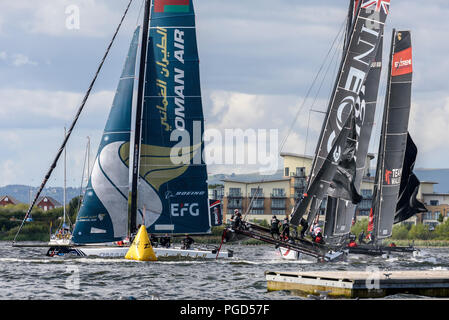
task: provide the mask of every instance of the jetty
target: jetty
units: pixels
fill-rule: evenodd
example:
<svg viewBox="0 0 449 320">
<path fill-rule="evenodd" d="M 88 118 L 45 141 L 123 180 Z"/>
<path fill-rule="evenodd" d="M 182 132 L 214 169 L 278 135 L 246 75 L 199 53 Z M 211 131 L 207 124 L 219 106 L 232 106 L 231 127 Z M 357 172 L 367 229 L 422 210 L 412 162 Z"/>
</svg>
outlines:
<svg viewBox="0 0 449 320">
<path fill-rule="evenodd" d="M 266 271 L 265 275 L 267 282 L 267 287 L 268 291 L 277 291 L 286 290 L 302 296 L 313 295 L 319 295 L 324 292 L 327 296 L 335 298 L 381 298 L 389 295 L 398 294 L 412 294 L 424 296 L 443 298 L 449 297 L 449 270 L 436 270 L 420 271 L 416 270 L 398 271 L 381 271 L 372 270 L 370 271 L 325 271 L 291 272 Z"/>
</svg>

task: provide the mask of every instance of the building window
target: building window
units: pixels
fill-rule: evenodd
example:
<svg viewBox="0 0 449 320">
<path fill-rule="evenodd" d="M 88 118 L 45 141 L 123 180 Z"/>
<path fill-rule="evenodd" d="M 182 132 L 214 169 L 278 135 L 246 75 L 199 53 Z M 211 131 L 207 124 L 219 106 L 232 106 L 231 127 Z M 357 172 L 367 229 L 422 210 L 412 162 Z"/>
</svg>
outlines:
<svg viewBox="0 0 449 320">
<path fill-rule="evenodd" d="M 285 170 L 285 176 L 289 176 L 289 168 L 287 167 L 283 170 Z"/>
<path fill-rule="evenodd" d="M 275 215 L 285 215 L 286 212 L 285 209 L 272 209 L 272 214 Z"/>
<path fill-rule="evenodd" d="M 439 205 L 439 201 L 437 200 L 430 200 L 430 205 L 433 206 L 438 206 Z"/>
<path fill-rule="evenodd" d="M 263 197 L 263 189 L 261 188 L 251 188 L 251 197 Z"/>
<path fill-rule="evenodd" d="M 435 211 L 434 214 L 434 220 L 438 220 L 440 216 L 441 212 L 440 214 L 440 211 Z"/>
<path fill-rule="evenodd" d="M 261 215 L 265 214 L 264 213 L 264 210 L 262 209 L 251 209 L 250 212 L 250 214 Z"/>
<path fill-rule="evenodd" d="M 285 209 L 286 205 L 286 199 L 272 199 L 271 202 L 271 207 L 277 209 Z"/>
<path fill-rule="evenodd" d="M 253 199 L 252 203 L 251 204 L 251 208 L 259 209 L 264 208 L 264 199 Z"/>
<path fill-rule="evenodd" d="M 285 189 L 283 188 L 273 188 L 272 197 L 284 197 L 286 196 Z"/>
<path fill-rule="evenodd" d="M 241 188 L 230 188 L 229 191 L 229 196 L 234 197 L 240 197 L 241 195 Z"/>
<path fill-rule="evenodd" d="M 242 203 L 241 199 L 228 199 L 228 203 L 227 207 L 233 209 L 238 209 L 242 208 Z"/>
<path fill-rule="evenodd" d="M 362 188 L 361 193 L 364 199 L 365 198 L 371 198 L 372 196 L 372 190 L 368 189 L 363 189 Z"/>
<path fill-rule="evenodd" d="M 426 220 L 432 220 L 433 216 L 433 213 L 430 211 L 429 210 L 426 214 Z"/>
</svg>

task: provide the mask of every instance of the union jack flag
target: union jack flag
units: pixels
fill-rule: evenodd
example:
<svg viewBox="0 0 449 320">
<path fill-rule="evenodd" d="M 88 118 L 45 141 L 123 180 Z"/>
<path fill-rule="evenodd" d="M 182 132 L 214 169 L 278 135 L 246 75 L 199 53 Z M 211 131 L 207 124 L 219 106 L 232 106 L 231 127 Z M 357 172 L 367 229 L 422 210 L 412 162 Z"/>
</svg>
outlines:
<svg viewBox="0 0 449 320">
<path fill-rule="evenodd" d="M 375 11 L 379 12 L 381 8 L 382 8 L 386 15 L 389 11 L 390 0 L 367 0 L 362 4 L 362 8 L 369 8 L 373 6 L 375 6 Z"/>
</svg>

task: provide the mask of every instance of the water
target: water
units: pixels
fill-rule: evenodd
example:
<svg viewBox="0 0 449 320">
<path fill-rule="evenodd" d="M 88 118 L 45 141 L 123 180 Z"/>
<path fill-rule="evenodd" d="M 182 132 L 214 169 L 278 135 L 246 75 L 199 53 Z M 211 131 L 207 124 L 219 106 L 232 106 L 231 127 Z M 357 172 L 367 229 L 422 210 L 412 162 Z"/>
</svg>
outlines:
<svg viewBox="0 0 449 320">
<path fill-rule="evenodd" d="M 267 292 L 264 271 L 359 270 L 376 267 L 382 271 L 395 270 L 447 270 L 449 266 L 449 248 L 440 248 L 422 249 L 417 255 L 403 254 L 387 258 L 356 255 L 350 255 L 346 261 L 322 264 L 317 264 L 313 258 L 307 257 L 298 261 L 283 261 L 272 246 L 250 246 L 236 245 L 230 246 L 234 251 L 234 258 L 225 260 L 137 262 L 114 258 L 80 257 L 45 257 L 46 248 L 12 248 L 8 242 L 0 242 L 0 300 L 15 299 L 116 299 L 192 299 L 196 300 L 219 299 L 245 300 L 250 299 L 305 299 L 286 292 Z M 397 295 L 386 298 L 408 299 L 417 297 L 408 295 Z"/>
</svg>

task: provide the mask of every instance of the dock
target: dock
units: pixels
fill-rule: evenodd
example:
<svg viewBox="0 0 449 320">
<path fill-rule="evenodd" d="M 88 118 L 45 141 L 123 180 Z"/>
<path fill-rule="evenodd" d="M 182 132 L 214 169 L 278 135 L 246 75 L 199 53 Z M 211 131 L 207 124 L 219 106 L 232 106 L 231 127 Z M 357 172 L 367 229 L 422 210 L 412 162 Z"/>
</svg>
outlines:
<svg viewBox="0 0 449 320">
<path fill-rule="evenodd" d="M 266 271 L 265 275 L 267 282 L 267 287 L 268 291 L 275 291 L 286 290 L 302 296 L 313 295 L 319 295 L 321 292 L 330 297 L 337 298 L 381 298 L 389 295 L 398 294 L 412 294 L 431 297 L 445 298 L 449 296 L 449 270 L 444 270 L 414 271 L 410 270 L 404 271 L 392 271 L 373 270 L 369 271 L 321 271 L 299 272 L 288 272 Z"/>
</svg>

